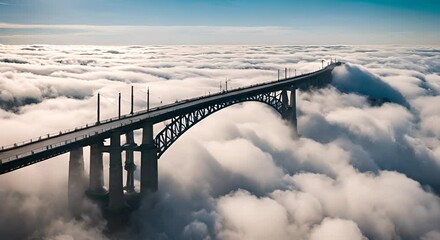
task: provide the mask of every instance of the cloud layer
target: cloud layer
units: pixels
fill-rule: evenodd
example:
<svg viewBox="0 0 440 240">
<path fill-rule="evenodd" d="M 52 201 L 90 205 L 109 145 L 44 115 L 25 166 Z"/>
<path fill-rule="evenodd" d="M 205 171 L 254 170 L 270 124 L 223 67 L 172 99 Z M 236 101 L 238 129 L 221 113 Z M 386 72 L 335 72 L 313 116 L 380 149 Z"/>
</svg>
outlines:
<svg viewBox="0 0 440 240">
<path fill-rule="evenodd" d="M 129 46 L 123 47 L 30 45 L 22 46 L 0 45 L 0 146 L 95 121 L 96 94 L 102 94 L 102 118 L 114 117 L 117 113 L 116 102 L 118 91 L 123 92 L 123 112 L 128 113 L 130 84 L 135 86 L 135 110 L 145 109 L 146 87 L 150 88 L 152 106 L 219 91 L 226 78 L 231 79 L 228 89 L 276 79 L 277 69 L 290 68 L 290 76 L 320 69 L 320 59 L 336 58 L 348 63 L 333 72 L 334 84 L 324 89 L 298 93 L 298 116 L 300 139 L 291 139 L 292 130 L 272 109 L 257 103 L 246 103 L 234 106 L 214 114 L 185 133 L 160 159 L 158 200 L 154 208 L 145 204 L 130 217 L 138 228 L 118 234 L 126 238 L 170 239 L 437 239 L 440 234 L 440 129 L 438 125 L 440 118 L 440 64 L 439 50 L 434 48 L 383 46 Z M 88 210 L 81 218 L 73 219 L 67 212 L 67 155 L 63 155 L 1 177 L 0 235 L 12 238 L 32 237 L 54 239 L 104 239 L 117 237 L 104 234 L 105 222 L 95 205 L 89 202 L 83 204 Z M 159 123 L 154 127 L 158 132 L 165 124 Z M 140 133 L 136 132 L 135 139 L 140 143 Z M 85 157 L 90 149 L 85 148 Z"/>
</svg>

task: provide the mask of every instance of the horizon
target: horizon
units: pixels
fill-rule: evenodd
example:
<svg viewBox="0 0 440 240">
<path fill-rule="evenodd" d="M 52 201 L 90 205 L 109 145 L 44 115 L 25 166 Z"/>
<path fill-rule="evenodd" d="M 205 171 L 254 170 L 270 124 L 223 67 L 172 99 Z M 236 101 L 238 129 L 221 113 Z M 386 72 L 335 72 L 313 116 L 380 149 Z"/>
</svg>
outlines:
<svg viewBox="0 0 440 240">
<path fill-rule="evenodd" d="M 241 45 L 245 44 L 308 45 L 370 45 L 396 44 L 415 45 L 440 45 L 440 31 L 438 27 L 440 20 L 440 2 L 431 0 L 418 3 L 410 1 L 360 0 L 355 1 L 341 0 L 288 1 L 278 0 L 269 2 L 261 1 L 237 0 L 204 2 L 199 0 L 181 2 L 174 0 L 168 0 L 159 2 L 130 0 L 126 1 L 76 0 L 57 1 L 53 0 L 1 0 L 0 5 L 0 44 L 30 44 L 37 43 L 67 45 L 75 44 L 86 45 L 144 45 L 154 44 L 177 45 Z"/>
<path fill-rule="evenodd" d="M 16 44 L 12 43 L 0 43 L 0 45 L 4 45 L 6 46 L 10 45 L 19 46 L 30 46 L 34 45 L 39 46 L 78 46 L 85 46 L 85 47 L 89 46 L 110 47 L 124 47 L 143 46 L 147 47 L 148 46 L 152 47 L 153 46 L 208 46 L 206 47 L 213 46 L 270 46 L 291 47 L 296 47 L 294 46 L 303 47 L 313 46 L 320 47 L 349 46 L 358 47 L 394 47 L 415 47 L 413 48 L 422 47 L 440 47 L 440 43 L 436 44 L 378 44 L 380 43 L 374 44 L 237 44 L 176 44 L 123 44 L 76 44 L 72 43 L 66 44 L 55 44 L 41 43 L 35 42 L 37 43 Z"/>
</svg>

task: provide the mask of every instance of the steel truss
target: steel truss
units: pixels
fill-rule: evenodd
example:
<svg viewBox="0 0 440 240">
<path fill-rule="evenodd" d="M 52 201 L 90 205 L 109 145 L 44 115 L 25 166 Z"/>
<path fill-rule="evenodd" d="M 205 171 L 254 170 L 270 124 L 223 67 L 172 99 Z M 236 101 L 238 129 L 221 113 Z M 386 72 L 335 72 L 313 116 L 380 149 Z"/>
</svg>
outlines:
<svg viewBox="0 0 440 240">
<path fill-rule="evenodd" d="M 237 99 L 232 99 L 229 101 L 212 105 L 205 108 L 172 118 L 170 123 L 160 132 L 159 132 L 155 138 L 155 143 L 157 150 L 158 158 L 184 133 L 193 126 L 210 115 L 220 110 L 235 104 L 250 101 L 254 101 L 264 103 L 270 106 L 284 117 L 287 113 L 290 110 L 286 99 L 287 95 L 285 90 L 279 91 L 259 94 L 257 95 L 249 96 Z"/>
</svg>

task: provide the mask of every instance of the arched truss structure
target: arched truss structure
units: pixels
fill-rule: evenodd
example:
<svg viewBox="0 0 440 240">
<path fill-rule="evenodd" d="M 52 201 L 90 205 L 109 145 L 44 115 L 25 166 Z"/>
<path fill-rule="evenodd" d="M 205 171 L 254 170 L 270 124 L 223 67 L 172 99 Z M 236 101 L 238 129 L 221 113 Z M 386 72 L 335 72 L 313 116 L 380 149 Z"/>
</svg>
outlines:
<svg viewBox="0 0 440 240">
<path fill-rule="evenodd" d="M 160 132 L 159 132 L 155 138 L 155 146 L 156 144 L 158 158 L 181 136 L 189 129 L 208 116 L 220 110 L 238 103 L 253 101 L 264 103 L 270 106 L 284 117 L 290 109 L 287 103 L 287 95 L 286 91 L 277 91 L 275 92 L 262 93 L 260 94 L 241 98 L 231 99 L 230 101 L 214 104 L 202 109 L 197 110 L 177 117 L 172 118 L 171 122 Z"/>
</svg>

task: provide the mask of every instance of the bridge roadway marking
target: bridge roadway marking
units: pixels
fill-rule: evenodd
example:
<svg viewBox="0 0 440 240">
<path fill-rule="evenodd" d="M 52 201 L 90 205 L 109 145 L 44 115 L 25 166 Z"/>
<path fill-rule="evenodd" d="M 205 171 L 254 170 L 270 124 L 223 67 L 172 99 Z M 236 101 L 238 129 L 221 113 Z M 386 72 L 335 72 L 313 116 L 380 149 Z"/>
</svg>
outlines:
<svg viewBox="0 0 440 240">
<path fill-rule="evenodd" d="M 94 136 L 97 132 L 100 134 L 124 126 L 143 121 L 149 118 L 156 117 L 168 113 L 187 108 L 190 108 L 207 102 L 244 94 L 268 88 L 272 88 L 292 82 L 292 83 L 302 79 L 305 79 L 323 72 L 333 70 L 336 64 L 331 64 L 325 68 L 312 73 L 305 74 L 277 81 L 268 82 L 257 85 L 252 85 L 248 87 L 231 90 L 223 93 L 217 93 L 207 96 L 184 100 L 150 109 L 148 112 L 145 110 L 137 112 L 131 115 L 125 115 L 120 118 L 122 119 L 114 118 L 106 120 L 97 125 L 94 125 L 84 129 L 81 129 L 51 137 L 15 147 L 6 149 L 0 151 L 0 162 L 3 163 L 9 162 L 33 154 L 32 151 L 35 153 L 62 146 L 66 143 L 70 143 Z"/>
</svg>

